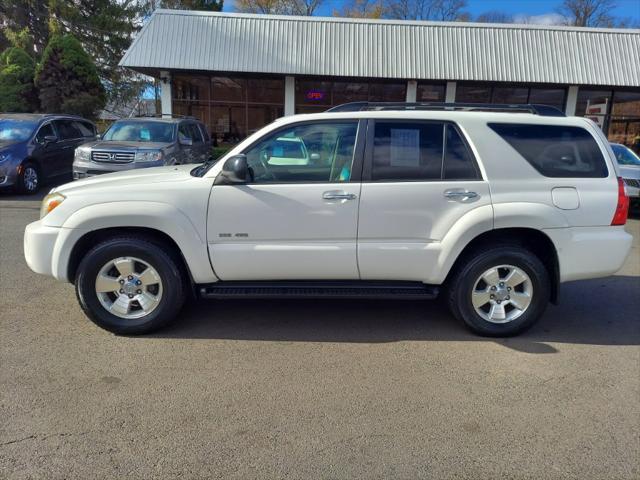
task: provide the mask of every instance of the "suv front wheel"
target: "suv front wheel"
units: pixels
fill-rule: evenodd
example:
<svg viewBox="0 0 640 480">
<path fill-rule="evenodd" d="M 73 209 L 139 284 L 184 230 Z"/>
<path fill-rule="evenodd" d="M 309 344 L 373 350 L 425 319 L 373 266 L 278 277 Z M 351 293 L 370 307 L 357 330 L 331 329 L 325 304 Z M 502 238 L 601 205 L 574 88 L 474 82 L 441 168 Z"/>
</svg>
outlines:
<svg viewBox="0 0 640 480">
<path fill-rule="evenodd" d="M 78 300 L 85 314 L 100 327 L 117 334 L 144 334 L 153 332 L 170 322 L 178 313 L 184 301 L 185 293 L 183 277 L 175 259 L 159 246 L 143 237 L 129 236 L 111 238 L 99 244 L 87 253 L 79 265 L 75 283 Z"/>
<path fill-rule="evenodd" d="M 529 328 L 543 313 L 549 301 L 550 295 L 549 275 L 544 265 L 532 252 L 517 246 L 501 246 L 479 253 L 470 258 L 455 272 L 448 290 L 448 301 L 450 309 L 455 317 L 465 322 L 470 329 L 481 335 L 498 337 L 515 335 Z"/>
</svg>

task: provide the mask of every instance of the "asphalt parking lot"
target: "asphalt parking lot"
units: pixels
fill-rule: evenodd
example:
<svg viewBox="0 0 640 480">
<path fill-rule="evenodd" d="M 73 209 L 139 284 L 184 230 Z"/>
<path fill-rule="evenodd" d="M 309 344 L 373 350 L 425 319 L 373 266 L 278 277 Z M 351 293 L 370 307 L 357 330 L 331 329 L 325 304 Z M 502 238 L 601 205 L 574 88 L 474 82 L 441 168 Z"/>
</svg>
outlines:
<svg viewBox="0 0 640 480">
<path fill-rule="evenodd" d="M 72 286 L 30 273 L 22 257 L 23 226 L 38 217 L 38 199 L 0 196 L 0 477 L 11 479 L 42 478 L 371 478 L 640 479 L 640 220 L 631 220 L 627 228 L 635 235 L 634 249 L 623 270 L 614 277 L 564 285 L 561 306 L 550 306 L 541 322 L 521 337 L 503 340 L 484 339 L 469 334 L 438 302 L 302 301 L 249 301 L 203 302 L 188 307 L 175 325 L 151 337 L 116 337 L 94 326 L 81 314 Z"/>
</svg>

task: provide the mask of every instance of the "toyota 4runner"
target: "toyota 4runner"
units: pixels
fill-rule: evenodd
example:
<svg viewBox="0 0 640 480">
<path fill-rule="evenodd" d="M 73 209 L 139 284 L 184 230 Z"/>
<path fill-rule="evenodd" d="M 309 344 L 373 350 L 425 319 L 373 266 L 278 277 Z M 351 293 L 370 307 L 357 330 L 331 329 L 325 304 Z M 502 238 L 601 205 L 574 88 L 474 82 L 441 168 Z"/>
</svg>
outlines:
<svg viewBox="0 0 640 480">
<path fill-rule="evenodd" d="M 42 202 L 41 219 L 27 226 L 24 239 L 26 261 L 33 271 L 74 283 L 81 308 L 99 326 L 120 334 L 150 333 L 175 318 L 191 292 L 206 298 L 253 297 L 363 297 L 401 299 L 433 298 L 444 293 L 452 314 L 480 335 L 503 336 L 520 333 L 540 317 L 549 301 L 557 302 L 560 283 L 614 274 L 622 265 L 631 247 L 631 237 L 624 229 L 629 204 L 613 153 L 602 131 L 589 119 L 565 116 L 553 108 L 528 105 L 384 104 L 349 104 L 324 113 L 281 118 L 240 143 L 218 162 L 128 171 L 70 183 L 54 189 Z"/>
</svg>

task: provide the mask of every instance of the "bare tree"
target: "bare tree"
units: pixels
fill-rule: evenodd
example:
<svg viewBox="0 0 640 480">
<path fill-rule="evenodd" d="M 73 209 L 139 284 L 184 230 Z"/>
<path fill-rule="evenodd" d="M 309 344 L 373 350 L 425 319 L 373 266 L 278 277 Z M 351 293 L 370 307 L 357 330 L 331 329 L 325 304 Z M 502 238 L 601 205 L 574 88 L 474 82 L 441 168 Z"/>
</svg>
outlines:
<svg viewBox="0 0 640 480">
<path fill-rule="evenodd" d="M 322 0 L 236 0 L 235 5 L 236 10 L 248 13 L 271 14 L 296 15 L 302 15 L 309 16 L 314 14 L 318 7 L 322 4 Z"/>
<path fill-rule="evenodd" d="M 461 21 L 469 19 L 469 15 L 462 10 L 467 6 L 467 0 L 389 0 L 386 4 L 384 15 L 385 17 L 408 20 L 427 20 L 450 21 Z"/>
<path fill-rule="evenodd" d="M 616 20 L 610 13 L 616 5 L 614 0 L 563 0 L 562 5 L 558 8 L 558 13 L 565 17 L 567 25 L 583 27 L 611 27 L 615 26 Z"/>
<path fill-rule="evenodd" d="M 492 11 L 488 11 L 481 14 L 476 17 L 475 21 L 481 23 L 514 23 L 514 17 L 501 11 L 493 10 Z"/>
</svg>

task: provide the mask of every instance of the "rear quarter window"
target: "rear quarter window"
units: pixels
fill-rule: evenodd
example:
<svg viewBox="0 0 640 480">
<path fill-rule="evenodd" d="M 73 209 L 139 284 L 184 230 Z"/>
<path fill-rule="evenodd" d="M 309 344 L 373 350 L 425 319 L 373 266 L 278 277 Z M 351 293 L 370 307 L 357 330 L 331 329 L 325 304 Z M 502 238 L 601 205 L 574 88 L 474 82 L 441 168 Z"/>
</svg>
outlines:
<svg viewBox="0 0 640 480">
<path fill-rule="evenodd" d="M 500 123 L 491 123 L 487 125 L 512 147 L 540 173 L 546 177 L 567 178 L 607 178 L 608 172 L 605 160 L 601 151 L 593 136 L 584 128 L 572 126 Z"/>
</svg>

